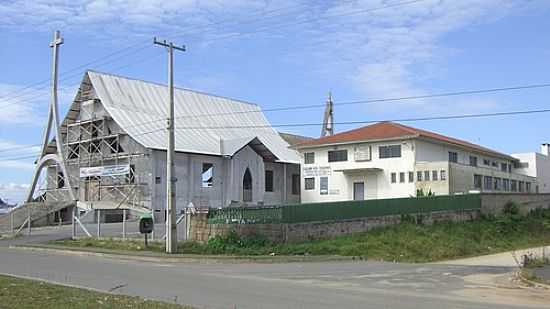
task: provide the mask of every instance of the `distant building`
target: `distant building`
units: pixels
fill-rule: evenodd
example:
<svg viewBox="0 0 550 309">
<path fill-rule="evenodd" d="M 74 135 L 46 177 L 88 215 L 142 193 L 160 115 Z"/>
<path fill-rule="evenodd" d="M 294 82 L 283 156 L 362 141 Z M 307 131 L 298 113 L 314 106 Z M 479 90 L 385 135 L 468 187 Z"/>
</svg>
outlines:
<svg viewBox="0 0 550 309">
<path fill-rule="evenodd" d="M 34 193 L 42 200 L 56 202 L 69 199 L 67 190 L 72 190 L 78 201 L 77 206 L 82 209 L 117 209 L 124 208 L 145 210 L 150 209 L 162 211 L 166 204 L 166 150 L 167 146 L 166 123 L 168 104 L 168 88 L 163 85 L 107 74 L 89 71 L 85 75 L 68 113 L 61 124 L 62 139 L 71 188 L 67 187 L 61 171 L 55 164 L 48 166 L 46 187 Z M 180 88 L 175 90 L 176 134 L 176 194 L 178 210 L 192 204 L 197 207 L 225 207 L 233 203 L 254 204 L 273 204 L 296 203 L 300 201 L 299 157 L 295 150 L 289 149 L 289 145 L 270 125 L 258 105 Z M 55 143 L 50 143 L 48 153 L 55 153 Z"/>
<path fill-rule="evenodd" d="M 532 177 L 536 177 L 538 184 L 536 190 L 541 193 L 550 193 L 550 156 L 549 152 L 550 144 L 546 143 L 542 144 L 540 153 L 533 152 L 531 153 L 513 154 L 511 155 L 521 161 L 515 170 L 519 173 L 527 175 Z"/>
<path fill-rule="evenodd" d="M 415 196 L 420 189 L 425 193 L 432 192 L 437 195 L 462 194 L 473 191 L 494 192 L 514 192 L 529 193 L 536 192 L 536 178 L 518 172 L 515 167 L 519 166 L 520 160 L 512 156 L 461 140 L 392 122 L 382 122 L 376 124 L 300 143 L 292 147 L 299 151 L 301 158 L 302 177 L 301 196 L 302 202 L 314 202 L 392 198 Z"/>
</svg>

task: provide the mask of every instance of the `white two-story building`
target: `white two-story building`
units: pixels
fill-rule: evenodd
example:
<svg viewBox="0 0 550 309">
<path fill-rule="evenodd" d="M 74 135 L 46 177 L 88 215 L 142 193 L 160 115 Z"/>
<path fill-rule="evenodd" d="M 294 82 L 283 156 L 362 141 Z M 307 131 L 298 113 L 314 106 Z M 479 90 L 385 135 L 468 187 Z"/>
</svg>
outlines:
<svg viewBox="0 0 550 309">
<path fill-rule="evenodd" d="M 437 195 L 462 194 L 474 191 L 535 193 L 538 189 L 536 178 L 517 173 L 515 169 L 520 163 L 517 158 L 477 145 L 457 139 L 391 122 L 382 122 L 376 124 L 300 143 L 293 147 L 299 151 L 301 158 L 301 198 L 303 203 L 334 201 L 393 198 L 416 196 L 420 190 L 425 194 L 431 192 Z"/>
</svg>

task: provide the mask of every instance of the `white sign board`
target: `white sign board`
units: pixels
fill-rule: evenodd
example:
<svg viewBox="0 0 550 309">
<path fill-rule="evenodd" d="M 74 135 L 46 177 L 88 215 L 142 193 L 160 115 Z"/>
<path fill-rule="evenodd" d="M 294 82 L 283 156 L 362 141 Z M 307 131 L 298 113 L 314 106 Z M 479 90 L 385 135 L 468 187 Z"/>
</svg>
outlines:
<svg viewBox="0 0 550 309">
<path fill-rule="evenodd" d="M 331 167 L 329 166 L 317 166 L 309 167 L 305 166 L 307 167 L 303 167 L 303 176 L 306 177 L 325 176 L 330 176 L 331 174 Z"/>
<path fill-rule="evenodd" d="M 115 176 L 126 175 L 130 173 L 130 165 L 120 165 L 104 166 L 90 167 L 80 168 L 80 178 L 91 177 L 111 176 Z"/>
</svg>

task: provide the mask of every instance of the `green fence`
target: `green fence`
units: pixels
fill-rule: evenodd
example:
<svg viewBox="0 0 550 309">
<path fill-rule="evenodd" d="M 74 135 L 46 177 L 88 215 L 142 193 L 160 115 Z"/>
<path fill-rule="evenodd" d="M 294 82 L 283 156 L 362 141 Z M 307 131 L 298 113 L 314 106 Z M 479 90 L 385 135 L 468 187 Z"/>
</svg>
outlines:
<svg viewBox="0 0 550 309">
<path fill-rule="evenodd" d="M 481 209 L 481 195 L 472 194 L 468 195 L 442 196 L 417 198 L 408 198 L 373 200 L 302 204 L 282 206 L 267 208 L 229 208 L 210 210 L 208 216 L 208 222 L 212 224 L 225 224 L 238 223 L 243 224 L 266 223 L 291 223 L 342 220 L 393 215 L 402 215 L 443 211 L 453 211 Z"/>
</svg>

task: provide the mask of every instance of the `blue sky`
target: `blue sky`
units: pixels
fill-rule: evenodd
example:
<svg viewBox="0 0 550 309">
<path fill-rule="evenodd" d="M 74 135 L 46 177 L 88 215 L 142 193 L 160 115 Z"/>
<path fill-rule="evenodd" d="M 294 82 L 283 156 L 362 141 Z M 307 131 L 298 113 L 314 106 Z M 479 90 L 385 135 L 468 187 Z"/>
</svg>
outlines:
<svg viewBox="0 0 550 309">
<path fill-rule="evenodd" d="M 220 0 L 212 1 L 188 0 L 76 0 L 72 1 L 52 0 L 22 1 L 5 0 L 0 3 L 0 107 L 0 196 L 15 201 L 22 199 L 33 170 L 33 159 L 13 161 L 8 158 L 32 155 L 36 148 L 1 153 L 3 149 L 40 143 L 44 125 L 49 95 L 45 84 L 18 92 L 22 88 L 49 78 L 51 61 L 50 43 L 53 30 L 60 30 L 65 40 L 60 57 L 60 102 L 62 117 L 75 94 L 79 82 L 86 68 L 158 82 L 166 82 L 166 55 L 163 49 L 153 46 L 151 37 L 158 35 L 188 46 L 188 52 L 176 54 L 176 85 L 258 103 L 265 109 L 287 106 L 319 104 L 324 102 L 328 91 L 332 91 L 335 102 L 429 94 L 433 93 L 545 83 L 550 83 L 550 37 L 544 35 L 550 27 L 550 2 L 543 0 L 428 0 L 393 6 L 404 1 L 365 0 L 361 1 Z M 360 121 L 547 108 L 549 88 L 502 93 L 336 107 L 335 121 Z M 540 143 L 550 141 L 548 120 L 550 113 L 499 118 L 417 122 L 407 124 L 475 142 L 508 153 L 538 151 Z M 303 111 L 267 113 L 272 124 L 322 122 L 322 108 Z M 283 128 L 289 132 L 312 136 L 319 135 L 320 127 Z M 123 52 L 97 62 L 105 56 L 119 51 Z M 337 131 L 347 130 L 350 126 L 336 126 Z M 69 71 L 91 62 L 84 67 Z"/>
</svg>

